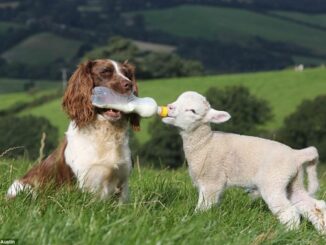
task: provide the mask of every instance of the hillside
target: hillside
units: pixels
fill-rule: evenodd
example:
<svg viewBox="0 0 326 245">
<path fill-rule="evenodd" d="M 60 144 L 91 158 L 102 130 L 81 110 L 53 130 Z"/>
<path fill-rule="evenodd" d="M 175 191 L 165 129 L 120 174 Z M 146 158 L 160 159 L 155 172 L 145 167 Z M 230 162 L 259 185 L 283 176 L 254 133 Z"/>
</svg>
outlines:
<svg viewBox="0 0 326 245">
<path fill-rule="evenodd" d="M 177 1 L 151 1 L 151 5 L 144 1 L 116 1 L 110 0 L 62 1 L 20 1 L 8 12 L 0 8 L 0 44 L 1 57 L 5 59 L 0 62 L 0 76 L 43 79 L 59 79 L 60 75 L 58 71 L 62 66 L 72 70 L 86 53 L 96 54 L 103 51 L 103 48 L 113 36 L 119 36 L 133 40 L 137 47 L 146 51 L 172 52 L 187 60 L 197 60 L 203 64 L 205 73 L 212 74 L 273 70 L 283 69 L 302 63 L 306 66 L 317 66 L 326 63 L 326 30 L 325 23 L 326 15 L 322 10 L 326 5 L 318 1 L 304 11 L 301 7 L 306 4 L 305 0 L 294 3 L 278 1 L 273 3 L 258 1 Z M 121 50 L 116 50 L 113 56 L 118 57 Z M 40 72 L 49 69 L 48 73 Z M 131 54 L 127 59 L 134 58 Z"/>
<path fill-rule="evenodd" d="M 59 59 L 65 60 L 69 60 L 75 56 L 82 43 L 76 40 L 64 38 L 54 34 L 45 32 L 33 35 L 25 39 L 20 43 L 15 46 L 2 54 L 1 57 L 5 59 L 9 62 L 16 62 L 28 64 L 33 65 L 38 65 L 55 61 Z"/>
<path fill-rule="evenodd" d="M 275 116 L 273 120 L 264 127 L 273 130 L 281 126 L 284 118 L 295 110 L 296 106 L 304 99 L 311 99 L 320 94 L 326 94 L 326 81 L 325 83 L 326 70 L 322 68 L 316 69 L 307 69 L 300 73 L 289 70 L 277 72 L 271 72 L 253 73 L 229 75 L 199 77 L 172 79 L 164 79 L 148 81 L 139 81 L 140 96 L 150 96 L 156 99 L 159 104 L 164 105 L 175 100 L 178 95 L 183 92 L 189 90 L 197 91 L 203 93 L 210 87 L 215 86 L 220 88 L 222 87 L 236 85 L 243 85 L 248 87 L 250 91 L 259 97 L 267 100 L 271 105 Z M 60 100 L 56 100 L 24 112 L 21 114 L 30 114 L 42 116 L 49 118 L 52 123 L 60 129 L 61 136 L 66 129 L 68 121 L 61 108 Z M 137 134 L 139 139 L 143 142 L 148 139 L 147 127 L 151 119 L 144 119 L 142 122 L 142 131 Z"/>
<path fill-rule="evenodd" d="M 147 30 L 160 31 L 178 37 L 221 41 L 227 43 L 227 42 L 246 46 L 254 45 L 258 38 L 267 41 L 280 43 L 278 45 L 290 45 L 286 52 L 290 52 L 292 57 L 296 63 L 321 63 L 326 62 L 326 48 L 324 44 L 326 41 L 326 30 L 317 28 L 311 25 L 323 26 L 326 14 L 313 15 L 311 14 L 301 14 L 293 12 L 282 11 L 277 15 L 271 15 L 267 12 L 256 12 L 244 9 L 191 5 L 185 5 L 176 7 L 158 10 L 141 11 L 136 13 L 143 16 Z M 315 58 L 316 60 L 309 62 L 307 58 Z M 278 15 L 289 18 L 290 20 L 278 17 Z M 274 47 L 277 53 L 277 47 Z"/>
<path fill-rule="evenodd" d="M 10 97 L 10 93 L 24 92 L 24 85 L 29 82 L 32 81 L 34 84 L 34 90 L 42 90 L 59 88 L 62 84 L 54 81 L 40 80 L 20 79 L 0 78 L 0 95 L 6 94 L 9 93 L 9 94 L 5 96 Z M 23 95 L 27 96 L 29 95 L 25 94 Z"/>
</svg>

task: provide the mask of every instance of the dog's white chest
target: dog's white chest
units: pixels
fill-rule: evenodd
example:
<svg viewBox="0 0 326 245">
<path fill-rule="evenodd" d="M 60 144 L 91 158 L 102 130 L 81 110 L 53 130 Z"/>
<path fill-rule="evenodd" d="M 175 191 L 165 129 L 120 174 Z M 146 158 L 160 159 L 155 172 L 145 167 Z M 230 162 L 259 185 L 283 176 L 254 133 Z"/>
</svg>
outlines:
<svg viewBox="0 0 326 245">
<path fill-rule="evenodd" d="M 66 163 L 71 167 L 78 180 L 83 182 L 82 178 L 95 166 L 99 166 L 117 169 L 121 166 L 126 167 L 128 170 L 131 166 L 130 152 L 128 144 L 128 138 L 125 131 L 117 132 L 111 131 L 106 128 L 97 128 L 90 131 L 80 131 L 74 127 L 72 123 L 71 123 L 66 134 L 68 143 L 65 152 Z"/>
</svg>

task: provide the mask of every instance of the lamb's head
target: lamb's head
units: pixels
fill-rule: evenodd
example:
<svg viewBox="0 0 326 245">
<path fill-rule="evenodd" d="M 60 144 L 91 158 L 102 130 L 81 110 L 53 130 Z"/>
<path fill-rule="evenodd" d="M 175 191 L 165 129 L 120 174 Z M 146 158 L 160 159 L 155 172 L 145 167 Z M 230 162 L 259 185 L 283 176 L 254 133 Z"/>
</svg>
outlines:
<svg viewBox="0 0 326 245">
<path fill-rule="evenodd" d="M 195 129 L 199 126 L 203 124 L 212 123 L 222 123 L 230 119 L 231 117 L 228 113 L 224 111 L 220 111 L 212 109 L 205 97 L 196 92 L 189 91 L 183 93 L 178 97 L 176 101 L 168 105 L 168 116 L 162 119 L 164 123 L 173 125 L 185 131 L 191 131 Z"/>
</svg>

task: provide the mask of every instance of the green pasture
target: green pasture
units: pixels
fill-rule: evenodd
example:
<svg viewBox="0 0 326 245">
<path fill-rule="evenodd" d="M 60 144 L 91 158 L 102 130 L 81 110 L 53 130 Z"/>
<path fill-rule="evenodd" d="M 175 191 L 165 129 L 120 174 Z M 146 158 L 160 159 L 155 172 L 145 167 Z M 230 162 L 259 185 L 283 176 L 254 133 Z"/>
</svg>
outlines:
<svg viewBox="0 0 326 245">
<path fill-rule="evenodd" d="M 157 170 L 140 167 L 140 172 L 134 169 L 130 180 L 131 199 L 128 203 L 119 205 L 116 200 L 101 201 L 86 193 L 82 193 L 77 187 L 43 191 L 32 195 L 23 193 L 14 200 L 5 200 L 5 192 L 14 179 L 23 174 L 32 164 L 21 159 L 17 161 L 2 159 L 0 163 L 0 176 L 1 180 L 0 191 L 0 238 L 17 239 L 19 244 L 81 244 L 183 244 L 225 244 L 230 245 L 287 244 L 308 244 L 321 245 L 326 243 L 326 237 L 318 234 L 307 220 L 302 221 L 299 229 L 294 231 L 287 231 L 270 212 L 265 204 L 261 199 L 251 200 L 243 190 L 237 189 L 230 189 L 225 192 L 219 205 L 206 212 L 200 213 L 193 212 L 197 201 L 197 192 L 192 185 L 185 167 L 178 170 Z M 318 198 L 326 200 L 326 191 L 325 172 L 320 171 L 321 189 L 317 194 Z"/>
<path fill-rule="evenodd" d="M 18 29 L 23 27 L 23 25 L 17 23 L 4 21 L 0 21 L 0 35 L 5 34 L 8 30 L 13 29 Z M 1 7 L 1 2 L 0 4 L 0 9 Z"/>
<path fill-rule="evenodd" d="M 244 42 L 253 38 L 258 37 L 271 41 L 276 41 L 290 43 L 312 50 L 314 54 L 319 55 L 321 54 L 326 55 L 326 32 L 321 30 L 278 18 L 247 10 L 233 8 L 192 5 L 184 5 L 176 7 L 159 10 L 153 10 L 136 12 L 143 15 L 145 19 L 146 27 L 152 30 L 159 30 L 177 36 L 184 37 L 197 38 L 212 40 L 223 40 L 229 42 L 238 42 L 242 46 Z M 321 21 L 326 17 L 322 15 L 319 17 Z"/>
<path fill-rule="evenodd" d="M 42 33 L 36 34 L 27 38 L 18 44 L 1 55 L 5 59 L 10 62 L 17 62 L 24 63 L 32 65 L 37 65 L 54 61 L 58 59 L 62 59 L 69 60 L 75 55 L 82 44 L 80 41 L 71 39 L 64 38 L 51 33 L 44 32 Z"/>
<path fill-rule="evenodd" d="M 33 80 L 29 79 L 18 79 L 4 78 L 0 78 L 0 98 L 9 97 L 7 98 L 12 97 L 13 100 L 16 99 L 17 93 L 21 93 L 20 97 L 24 97 L 24 96 L 28 97 L 31 94 L 36 93 L 34 94 L 40 93 L 44 90 L 53 89 L 58 89 L 62 87 L 62 85 L 60 82 L 56 81 Z M 28 93 L 22 93 L 20 92 L 24 92 L 24 84 L 30 82 L 31 81 L 34 83 L 35 87 Z M 0 107 L 2 106 L 1 104 Z"/>
<path fill-rule="evenodd" d="M 310 24 L 317 25 L 315 26 L 320 26 L 326 28 L 326 14 L 310 14 L 297 12 L 287 11 L 271 11 L 271 13 L 278 15 L 282 17 L 286 17 L 296 21 L 304 22 Z"/>
</svg>

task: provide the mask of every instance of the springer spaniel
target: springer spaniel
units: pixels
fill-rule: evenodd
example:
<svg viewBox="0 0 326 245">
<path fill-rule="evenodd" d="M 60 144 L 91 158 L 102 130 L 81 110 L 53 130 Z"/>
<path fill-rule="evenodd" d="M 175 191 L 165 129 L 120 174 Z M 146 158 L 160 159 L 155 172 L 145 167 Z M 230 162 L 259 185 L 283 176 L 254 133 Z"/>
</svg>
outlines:
<svg viewBox="0 0 326 245">
<path fill-rule="evenodd" d="M 112 60 L 96 60 L 86 62 L 80 65 L 71 77 L 65 92 L 62 105 L 71 120 L 63 144 L 58 148 L 42 162 L 31 169 L 21 179 L 14 181 L 7 193 L 7 197 L 11 198 L 16 196 L 20 191 L 38 186 L 43 186 L 51 182 L 58 186 L 67 183 L 72 183 L 76 178 L 80 188 L 98 194 L 100 198 L 106 198 L 116 194 L 122 202 L 128 200 L 128 179 L 131 169 L 131 156 L 128 144 L 128 121 L 134 130 L 138 132 L 140 119 L 136 114 L 125 114 L 119 111 L 111 109 L 100 109 L 92 106 L 91 99 L 92 89 L 97 86 L 105 86 L 119 93 L 129 95 L 134 92 L 137 96 L 138 90 L 134 73 L 134 67 L 126 63 L 120 64 Z"/>
</svg>

